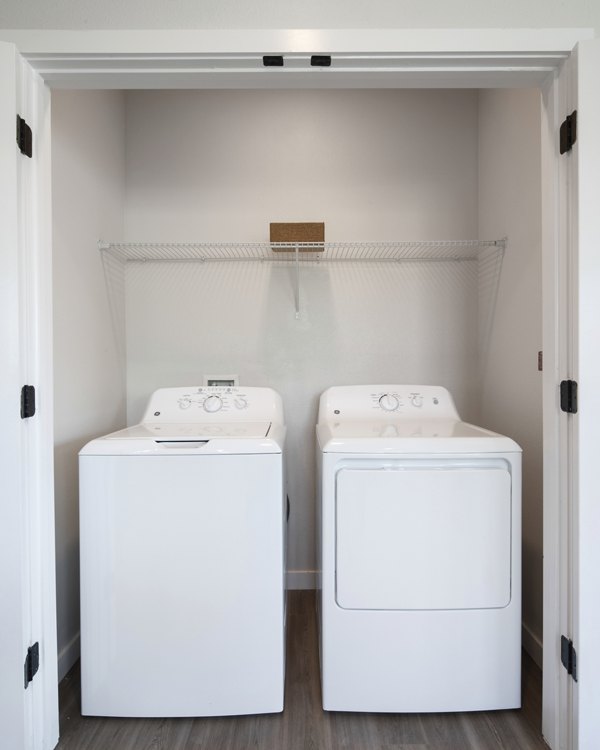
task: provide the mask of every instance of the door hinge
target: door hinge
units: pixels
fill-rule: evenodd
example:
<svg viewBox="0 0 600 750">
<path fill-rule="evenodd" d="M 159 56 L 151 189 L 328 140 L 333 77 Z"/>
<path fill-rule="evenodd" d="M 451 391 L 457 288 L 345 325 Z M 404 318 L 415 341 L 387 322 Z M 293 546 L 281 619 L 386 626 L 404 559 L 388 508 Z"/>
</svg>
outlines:
<svg viewBox="0 0 600 750">
<path fill-rule="evenodd" d="M 574 110 L 571 115 L 568 115 L 560 128 L 560 154 L 563 154 L 571 150 L 576 141 L 577 133 L 577 111 Z"/>
<path fill-rule="evenodd" d="M 576 652 L 572 641 L 563 635 L 561 638 L 561 662 L 567 671 L 568 674 L 572 676 L 574 681 L 577 682 L 577 663 Z"/>
<path fill-rule="evenodd" d="M 39 669 L 39 642 L 37 642 L 28 648 L 24 666 L 24 687 L 26 689 L 35 676 Z"/>
<path fill-rule="evenodd" d="M 31 128 L 24 119 L 17 115 L 16 140 L 21 153 L 30 158 L 32 157 L 32 132 Z"/>
<path fill-rule="evenodd" d="M 21 418 L 24 419 L 29 418 L 34 416 L 36 411 L 35 387 L 31 385 L 23 385 L 21 393 Z"/>
<path fill-rule="evenodd" d="M 284 59 L 282 55 L 263 55 L 263 67 L 283 67 L 284 63 Z"/>
<path fill-rule="evenodd" d="M 573 414 L 577 413 L 578 409 L 578 385 L 576 381 L 570 380 L 563 380 L 560 384 L 560 406 L 562 411 Z"/>
</svg>

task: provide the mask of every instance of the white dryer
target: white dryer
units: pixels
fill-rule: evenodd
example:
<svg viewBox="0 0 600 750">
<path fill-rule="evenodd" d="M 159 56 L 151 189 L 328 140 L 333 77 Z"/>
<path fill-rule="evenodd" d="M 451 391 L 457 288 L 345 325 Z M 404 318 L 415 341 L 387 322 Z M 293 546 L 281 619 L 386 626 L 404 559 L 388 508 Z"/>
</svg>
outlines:
<svg viewBox="0 0 600 750">
<path fill-rule="evenodd" d="M 317 429 L 319 590 L 318 603 L 323 708 L 327 710 L 383 712 L 448 712 L 514 708 L 520 706 L 521 614 L 521 450 L 513 440 L 461 421 L 448 391 L 442 387 L 385 385 L 330 388 L 321 396 Z"/>
<path fill-rule="evenodd" d="M 269 388 L 186 387 L 160 389 L 152 395 L 141 424 L 92 441 L 80 452 L 81 614 L 82 707 L 83 715 L 147 717 L 228 715 L 278 712 L 283 710 L 285 653 L 285 507 L 283 453 L 285 430 L 281 397 Z"/>
</svg>

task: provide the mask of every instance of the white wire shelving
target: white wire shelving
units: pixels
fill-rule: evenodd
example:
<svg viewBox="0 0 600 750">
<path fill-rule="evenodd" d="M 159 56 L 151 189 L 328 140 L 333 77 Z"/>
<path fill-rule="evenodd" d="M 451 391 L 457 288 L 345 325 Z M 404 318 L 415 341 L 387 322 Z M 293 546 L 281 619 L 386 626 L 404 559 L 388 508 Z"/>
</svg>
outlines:
<svg viewBox="0 0 600 750">
<path fill-rule="evenodd" d="M 106 265 L 111 261 L 121 264 L 132 263 L 271 262 L 295 265 L 295 310 L 297 319 L 300 313 L 300 268 L 303 263 L 324 264 L 331 262 L 366 263 L 404 263 L 482 261 L 499 269 L 507 242 L 505 238 L 497 240 L 444 240 L 422 241 L 358 242 L 291 243 L 252 243 L 234 242 L 230 243 L 212 242 L 195 243 L 147 242 L 99 242 L 98 246 Z"/>
<path fill-rule="evenodd" d="M 283 243 L 182 243 L 152 242 L 99 242 L 99 249 L 124 262 L 161 262 L 288 261 L 307 262 L 340 261 L 357 262 L 450 261 L 475 260 L 483 249 L 491 249 L 503 253 L 506 239 L 496 240 L 459 240 L 367 242 Z"/>
</svg>

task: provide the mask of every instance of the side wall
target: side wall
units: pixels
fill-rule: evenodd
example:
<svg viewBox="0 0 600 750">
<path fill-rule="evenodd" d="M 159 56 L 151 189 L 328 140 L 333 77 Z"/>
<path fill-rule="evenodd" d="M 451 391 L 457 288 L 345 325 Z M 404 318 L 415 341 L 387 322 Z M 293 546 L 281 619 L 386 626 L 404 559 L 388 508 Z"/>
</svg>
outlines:
<svg viewBox="0 0 600 750">
<path fill-rule="evenodd" d="M 131 92 L 127 97 L 127 156 L 126 235 L 129 240 L 168 241 L 267 241 L 269 221 L 326 221 L 326 240 L 464 239 L 477 237 L 477 93 L 472 91 L 372 91 L 265 91 Z M 289 561 L 291 587 L 312 586 L 314 565 L 314 432 L 319 394 L 330 385 L 380 383 L 438 383 L 449 387 L 464 418 L 476 420 L 478 407 L 476 277 L 474 263 L 424 264 L 311 264 L 301 268 L 300 319 L 294 319 L 293 268 L 268 264 L 146 264 L 131 265 L 127 273 L 127 395 L 129 423 L 139 420 L 148 395 L 159 386 L 201 384 L 203 374 L 238 374 L 243 385 L 269 385 L 281 392 L 286 406 L 289 492 L 291 503 Z"/>
<path fill-rule="evenodd" d="M 537 368 L 537 353 L 542 347 L 541 236 L 541 166 L 540 93 L 536 90 L 486 90 L 479 93 L 479 236 L 507 236 L 509 240 L 503 264 L 495 314 L 482 367 L 481 420 L 485 426 L 514 438 L 523 448 L 523 644 L 541 666 L 542 632 L 542 528 L 543 496 L 542 375 Z"/>
<path fill-rule="evenodd" d="M 123 231 L 125 141 L 124 136 L 125 101 L 122 92 L 79 92 L 55 91 L 52 96 L 54 352 L 55 414 L 55 496 L 59 675 L 60 680 L 79 656 L 78 450 L 91 438 L 123 426 L 125 419 L 125 380 L 123 363 L 118 355 L 100 255 L 97 245 L 98 238 L 120 236 Z"/>
</svg>

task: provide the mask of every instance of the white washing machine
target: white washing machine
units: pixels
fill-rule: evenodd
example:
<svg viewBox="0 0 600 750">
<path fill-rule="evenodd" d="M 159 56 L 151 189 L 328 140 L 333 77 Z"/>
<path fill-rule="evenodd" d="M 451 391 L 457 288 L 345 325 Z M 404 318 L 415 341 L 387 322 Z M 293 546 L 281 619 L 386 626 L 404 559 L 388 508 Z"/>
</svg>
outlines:
<svg viewBox="0 0 600 750">
<path fill-rule="evenodd" d="M 515 708 L 520 706 L 521 616 L 521 450 L 513 440 L 461 421 L 449 393 L 443 387 L 386 385 L 329 388 L 321 397 L 317 430 L 319 587 L 318 604 L 323 708 L 334 711 L 400 712 L 449 712 Z"/>
<path fill-rule="evenodd" d="M 283 711 L 285 654 L 285 534 L 286 518 L 283 455 L 285 432 L 281 397 L 272 389 L 248 387 L 186 387 L 158 389 L 151 397 L 142 423 L 88 443 L 80 453 L 81 619 L 82 713 L 88 715 L 146 717 L 232 715 Z"/>
</svg>

